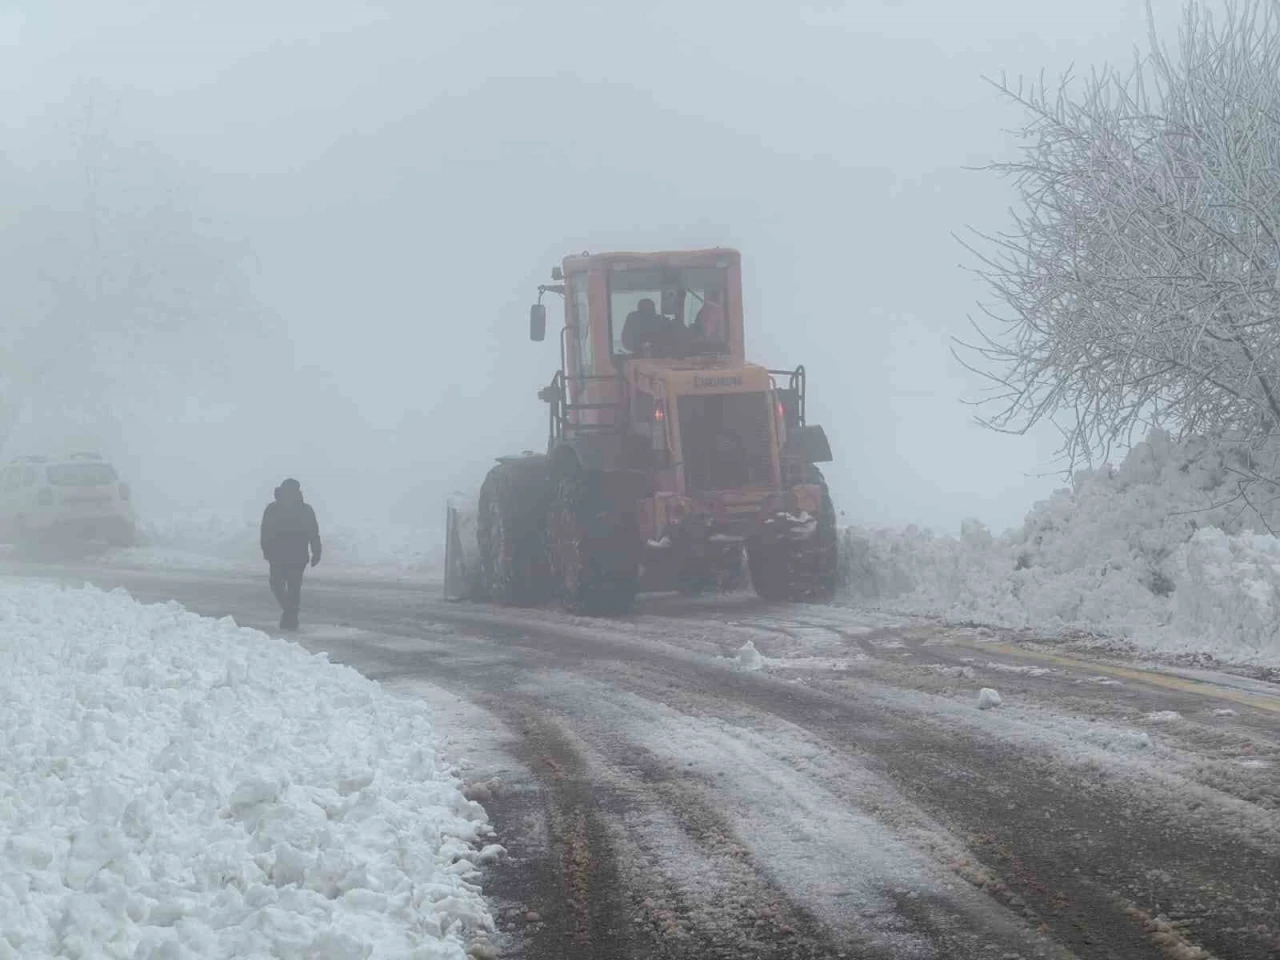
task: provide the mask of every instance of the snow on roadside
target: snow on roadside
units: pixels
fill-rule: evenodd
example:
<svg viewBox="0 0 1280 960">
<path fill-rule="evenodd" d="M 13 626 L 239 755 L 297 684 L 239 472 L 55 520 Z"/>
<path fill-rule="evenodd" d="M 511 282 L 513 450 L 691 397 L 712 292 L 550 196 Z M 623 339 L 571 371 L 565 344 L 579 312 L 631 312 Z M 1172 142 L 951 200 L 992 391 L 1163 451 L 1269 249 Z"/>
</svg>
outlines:
<svg viewBox="0 0 1280 960">
<path fill-rule="evenodd" d="M 112 552 L 106 559 L 126 565 L 169 566 L 196 569 L 254 566 L 262 565 L 258 519 L 231 519 L 212 513 L 195 513 L 183 516 L 144 519 L 141 525 L 143 547 Z M 437 576 L 443 569 L 443 531 L 427 527 L 390 527 L 331 523 L 324 516 L 320 517 L 325 570 L 352 568 L 375 572 Z"/>
<path fill-rule="evenodd" d="M 261 557 L 257 524 L 249 519 L 232 520 L 218 514 L 207 512 L 195 512 L 190 514 L 163 518 L 145 517 L 140 520 L 140 539 L 144 545 L 138 551 L 150 551 L 178 560 L 188 557 L 233 564 L 260 563 Z M 120 551 L 127 556 L 130 551 Z"/>
<path fill-rule="evenodd" d="M 1021 527 L 995 537 L 975 520 L 963 524 L 959 537 L 940 536 L 915 528 L 891 530 L 850 527 L 843 532 L 844 589 L 848 599 L 879 608 L 1051 632 L 1074 628 L 1124 638 L 1150 648 L 1178 653 L 1207 653 L 1226 661 L 1280 666 L 1280 540 L 1263 530 L 1280 528 L 1280 500 L 1272 490 L 1255 489 L 1250 502 L 1271 504 L 1262 515 L 1239 498 L 1239 481 L 1248 453 L 1241 447 L 1198 439 L 1176 444 L 1160 430 L 1132 449 L 1120 465 L 1076 474 L 1072 486 L 1033 506 Z"/>
<path fill-rule="evenodd" d="M 355 672 L 279 638 L 190 614 L 175 604 L 143 606 L 120 591 L 70 590 L 44 584 L 0 584 L 0 958 L 62 955 L 152 958 L 271 956 L 464 958 L 468 945 L 493 929 L 478 883 L 479 849 L 491 832 L 482 807 L 463 798 L 459 780 L 440 763 L 428 706 L 393 696 Z"/>
</svg>

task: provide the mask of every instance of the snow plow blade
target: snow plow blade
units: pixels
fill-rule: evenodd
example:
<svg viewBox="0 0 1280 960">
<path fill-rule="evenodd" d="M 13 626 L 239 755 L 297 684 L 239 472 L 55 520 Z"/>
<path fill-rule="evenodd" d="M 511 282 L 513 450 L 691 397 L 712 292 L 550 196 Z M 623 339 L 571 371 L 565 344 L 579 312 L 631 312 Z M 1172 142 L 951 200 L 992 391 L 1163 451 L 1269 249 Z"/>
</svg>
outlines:
<svg viewBox="0 0 1280 960">
<path fill-rule="evenodd" d="M 446 507 L 444 598 L 451 601 L 481 599 L 479 587 L 480 577 L 475 511 L 450 502 Z"/>
</svg>

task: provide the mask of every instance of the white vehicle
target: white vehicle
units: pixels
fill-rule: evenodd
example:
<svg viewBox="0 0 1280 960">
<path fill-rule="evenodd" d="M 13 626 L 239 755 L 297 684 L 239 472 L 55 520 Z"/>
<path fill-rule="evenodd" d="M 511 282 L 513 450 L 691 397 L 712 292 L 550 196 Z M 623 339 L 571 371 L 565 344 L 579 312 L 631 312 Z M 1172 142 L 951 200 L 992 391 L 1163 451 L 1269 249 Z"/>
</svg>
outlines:
<svg viewBox="0 0 1280 960">
<path fill-rule="evenodd" d="M 58 543 L 80 541 L 104 541 L 114 546 L 129 546 L 135 542 L 136 520 L 131 504 L 129 485 L 121 481 L 113 466 L 96 453 L 77 453 L 64 458 L 20 457 L 0 468 L 0 539 L 16 543 Z"/>
</svg>

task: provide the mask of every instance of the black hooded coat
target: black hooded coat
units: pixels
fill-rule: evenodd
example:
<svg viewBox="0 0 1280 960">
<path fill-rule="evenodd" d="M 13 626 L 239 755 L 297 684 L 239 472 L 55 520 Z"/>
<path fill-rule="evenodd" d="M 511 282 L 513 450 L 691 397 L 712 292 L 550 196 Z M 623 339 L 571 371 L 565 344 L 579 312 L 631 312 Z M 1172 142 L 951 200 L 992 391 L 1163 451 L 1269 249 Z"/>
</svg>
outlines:
<svg viewBox="0 0 1280 960">
<path fill-rule="evenodd" d="M 286 481 L 275 489 L 275 500 L 265 508 L 261 526 L 261 546 L 265 559 L 271 564 L 305 564 L 310 560 L 318 562 L 321 554 L 321 544 L 316 515 L 312 507 L 304 501 L 300 488 L 296 481 Z"/>
</svg>

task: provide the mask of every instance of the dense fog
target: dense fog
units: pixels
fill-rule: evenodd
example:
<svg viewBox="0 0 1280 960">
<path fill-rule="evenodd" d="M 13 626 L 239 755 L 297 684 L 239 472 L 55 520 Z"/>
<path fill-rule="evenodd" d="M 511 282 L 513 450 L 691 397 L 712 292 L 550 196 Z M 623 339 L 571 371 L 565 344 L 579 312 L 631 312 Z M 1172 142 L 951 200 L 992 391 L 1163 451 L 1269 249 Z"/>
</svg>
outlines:
<svg viewBox="0 0 1280 960">
<path fill-rule="evenodd" d="M 297 476 L 324 522 L 373 528 L 436 526 L 450 490 L 476 490 L 492 456 L 545 445 L 546 409 L 535 396 L 559 363 L 554 341 L 529 343 L 526 309 L 563 255 L 585 251 L 731 245 L 744 252 L 748 359 L 809 369 L 810 419 L 825 426 L 836 456 L 827 471 L 838 505 L 852 521 L 956 527 L 966 515 L 1006 527 L 1056 484 L 1053 433 L 1001 437 L 971 423 L 980 385 L 950 357 L 949 337 L 965 334 L 981 290 L 961 266 L 968 258 L 953 234 L 1004 224 L 1009 187 L 977 167 L 1006 153 L 1020 114 L 981 77 L 1065 70 L 1073 60 L 1121 59 L 1145 35 L 1144 3 L 835 3 L 576 5 L 566 3 L 248 2 L 107 5 L 28 1 L 0 9 L 0 284 L 5 290 L 0 345 L 4 455 L 94 447 L 108 453 L 132 483 L 142 515 L 255 517 L 282 476 Z M 1157 3 L 1156 15 L 1175 27 L 1177 4 Z"/>
</svg>

